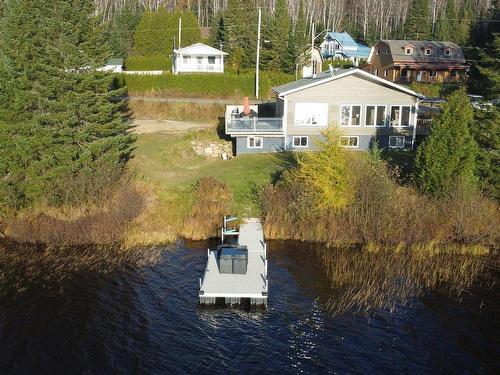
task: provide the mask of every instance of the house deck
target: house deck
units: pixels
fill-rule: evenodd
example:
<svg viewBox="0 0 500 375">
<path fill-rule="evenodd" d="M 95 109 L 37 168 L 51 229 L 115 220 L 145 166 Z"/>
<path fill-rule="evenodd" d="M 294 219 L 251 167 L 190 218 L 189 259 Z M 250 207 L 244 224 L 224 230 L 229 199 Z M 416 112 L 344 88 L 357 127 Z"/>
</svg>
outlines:
<svg viewBox="0 0 500 375">
<path fill-rule="evenodd" d="M 242 246 L 246 246 L 248 250 L 248 261 L 246 274 L 220 274 L 216 251 L 208 251 L 208 255 L 207 264 L 202 279 L 200 279 L 200 290 L 199 292 L 200 304 L 207 305 L 214 305 L 220 302 L 230 305 L 243 303 L 245 298 L 252 305 L 256 305 L 267 306 L 268 290 L 267 269 L 266 246 L 264 239 L 262 224 L 256 219 L 248 219 L 240 226 L 238 238 L 238 244 Z"/>
</svg>

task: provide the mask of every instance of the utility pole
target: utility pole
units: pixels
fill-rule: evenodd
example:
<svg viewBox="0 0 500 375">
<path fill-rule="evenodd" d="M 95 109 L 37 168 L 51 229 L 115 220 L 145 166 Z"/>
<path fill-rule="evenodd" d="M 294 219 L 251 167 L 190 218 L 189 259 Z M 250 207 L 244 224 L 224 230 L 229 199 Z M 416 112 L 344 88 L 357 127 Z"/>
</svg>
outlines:
<svg viewBox="0 0 500 375">
<path fill-rule="evenodd" d="M 178 41 L 178 47 L 180 50 L 181 46 L 181 34 L 182 24 L 182 20 L 180 16 L 179 18 L 179 24 Z"/>
<path fill-rule="evenodd" d="M 259 75 L 260 55 L 261 33 L 261 9 L 259 6 L 258 11 L 258 22 L 257 39 L 256 60 L 256 75 L 255 94 L 257 100 L 259 97 Z"/>
<path fill-rule="evenodd" d="M 314 22 L 312 22 L 311 27 L 311 67 L 312 77 L 314 78 L 316 77 L 315 64 L 313 60 L 314 53 L 314 49 L 315 31 L 315 26 Z"/>
</svg>

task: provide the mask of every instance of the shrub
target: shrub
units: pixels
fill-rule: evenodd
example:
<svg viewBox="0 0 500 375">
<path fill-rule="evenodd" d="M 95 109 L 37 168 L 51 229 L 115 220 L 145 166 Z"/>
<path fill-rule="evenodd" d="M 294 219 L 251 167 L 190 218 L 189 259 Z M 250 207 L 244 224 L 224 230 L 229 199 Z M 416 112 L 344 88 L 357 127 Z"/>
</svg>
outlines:
<svg viewBox="0 0 500 375">
<path fill-rule="evenodd" d="M 195 196 L 195 201 L 187 218 L 184 223 L 181 234 L 186 237 L 194 240 L 210 238 L 219 236 L 218 230 L 221 224 L 222 216 L 230 214 L 230 206 L 232 202 L 232 193 L 226 184 L 220 182 L 213 177 L 204 177 L 199 180 L 195 186 L 194 192 Z"/>
<path fill-rule="evenodd" d="M 158 70 L 170 71 L 172 67 L 172 62 L 171 57 L 166 54 L 155 54 L 153 55 L 130 55 L 125 62 L 125 66 L 127 70 L 133 71 L 137 71 Z"/>
</svg>

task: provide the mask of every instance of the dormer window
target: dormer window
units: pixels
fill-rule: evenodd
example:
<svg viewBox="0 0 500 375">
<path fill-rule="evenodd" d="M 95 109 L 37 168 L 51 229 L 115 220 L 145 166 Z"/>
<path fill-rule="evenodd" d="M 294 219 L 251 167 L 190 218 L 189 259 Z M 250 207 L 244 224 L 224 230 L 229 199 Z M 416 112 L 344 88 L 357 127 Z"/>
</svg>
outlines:
<svg viewBox="0 0 500 375">
<path fill-rule="evenodd" d="M 376 55 L 380 55 L 380 49 L 377 49 L 376 51 Z"/>
<path fill-rule="evenodd" d="M 432 47 L 426 47 L 425 50 L 425 54 L 426 56 L 430 56 L 432 53 Z"/>
<path fill-rule="evenodd" d="M 412 48 L 408 47 L 406 47 L 405 50 L 405 54 L 407 55 L 411 55 L 412 53 Z"/>
<path fill-rule="evenodd" d="M 390 54 L 390 50 L 388 47 L 385 51 L 385 54 L 389 55 Z"/>
<path fill-rule="evenodd" d="M 451 56 L 452 54 L 452 49 L 450 48 L 445 48 L 444 51 L 444 55 L 447 56 Z"/>
</svg>

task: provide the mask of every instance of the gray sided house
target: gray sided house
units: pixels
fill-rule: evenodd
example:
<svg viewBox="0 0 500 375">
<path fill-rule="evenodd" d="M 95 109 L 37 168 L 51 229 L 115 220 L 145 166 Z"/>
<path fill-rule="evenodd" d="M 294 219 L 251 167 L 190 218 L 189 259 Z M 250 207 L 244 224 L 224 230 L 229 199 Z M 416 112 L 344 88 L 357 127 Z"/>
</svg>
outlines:
<svg viewBox="0 0 500 375">
<path fill-rule="evenodd" d="M 313 78 L 304 78 L 272 89 L 276 95 L 276 107 L 274 117 L 259 117 L 258 112 L 253 116 L 241 116 L 239 112 L 226 110 L 226 133 L 234 139 L 236 154 L 282 151 L 295 151 L 314 150 L 316 141 L 327 127 L 337 127 L 341 133 L 339 141 L 342 146 L 354 150 L 368 150 L 373 142 L 377 141 L 380 147 L 387 148 L 410 149 L 414 146 L 418 131 L 417 124 L 417 115 L 419 103 L 423 100 L 423 96 L 403 86 L 388 81 L 356 68 L 321 73 Z"/>
</svg>

